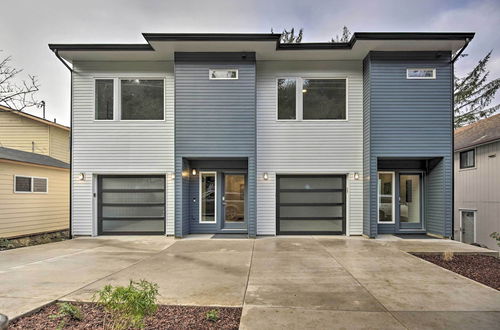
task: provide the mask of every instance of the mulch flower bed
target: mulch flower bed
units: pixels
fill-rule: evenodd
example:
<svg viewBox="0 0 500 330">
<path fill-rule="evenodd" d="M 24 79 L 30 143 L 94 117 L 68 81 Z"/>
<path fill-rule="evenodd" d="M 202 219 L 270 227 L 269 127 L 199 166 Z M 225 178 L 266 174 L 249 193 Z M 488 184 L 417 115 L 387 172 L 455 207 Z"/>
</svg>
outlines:
<svg viewBox="0 0 500 330">
<path fill-rule="evenodd" d="M 500 290 L 500 259 L 492 256 L 478 255 L 454 255 L 451 261 L 445 261 L 441 255 L 417 255 L 418 257 L 447 269 L 481 283 L 498 290 Z"/>
<path fill-rule="evenodd" d="M 239 327 L 241 312 L 242 308 L 214 307 L 182 306 L 177 306 L 159 305 L 156 314 L 146 319 L 145 325 L 145 329 L 238 329 Z M 32 314 L 18 319 L 9 324 L 9 330 L 14 329 L 56 329 L 61 321 L 61 319 L 54 319 L 49 316 L 59 313 L 57 304 L 51 304 Z M 63 329 L 106 329 L 103 322 L 105 318 L 106 314 L 99 305 L 92 303 L 72 303 L 81 309 L 83 316 L 83 321 L 69 320 L 65 318 L 65 325 Z M 206 312 L 217 309 L 219 317 L 217 321 L 211 321 L 206 318 Z"/>
</svg>

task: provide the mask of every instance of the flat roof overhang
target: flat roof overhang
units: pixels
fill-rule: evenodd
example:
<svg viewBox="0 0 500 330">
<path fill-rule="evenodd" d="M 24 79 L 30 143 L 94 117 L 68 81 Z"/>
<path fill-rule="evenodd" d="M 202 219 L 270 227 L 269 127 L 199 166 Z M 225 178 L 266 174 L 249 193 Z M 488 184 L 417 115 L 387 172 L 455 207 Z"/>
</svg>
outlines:
<svg viewBox="0 0 500 330">
<path fill-rule="evenodd" d="M 55 52 L 58 56 L 71 63 L 78 61 L 173 61 L 175 52 L 256 52 L 256 60 L 362 60 L 371 51 L 448 51 L 455 53 L 464 47 L 474 37 L 474 33 L 466 32 L 442 32 L 434 33 L 420 32 L 416 33 L 410 32 L 356 32 L 348 43 L 313 43 L 283 44 L 279 43 L 280 34 L 183 34 L 143 33 L 147 44 L 49 44 L 49 48 Z"/>
</svg>

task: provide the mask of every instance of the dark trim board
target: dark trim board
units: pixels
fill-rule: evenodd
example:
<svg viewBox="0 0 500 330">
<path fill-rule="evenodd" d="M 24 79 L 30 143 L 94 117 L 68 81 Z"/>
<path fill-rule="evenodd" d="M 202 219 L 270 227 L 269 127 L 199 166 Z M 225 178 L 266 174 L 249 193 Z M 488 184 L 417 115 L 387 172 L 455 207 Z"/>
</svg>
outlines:
<svg viewBox="0 0 500 330">
<path fill-rule="evenodd" d="M 346 197 L 346 175 L 276 175 L 276 235 L 345 235 L 346 231 L 346 210 L 347 206 Z M 280 189 L 280 178 L 307 178 L 330 177 L 342 178 L 342 189 Z M 280 217 L 280 206 L 306 206 L 342 206 L 342 217 Z M 280 226 L 280 220 L 342 220 L 342 231 L 281 231 Z M 280 203 L 280 193 L 284 192 L 297 192 L 301 193 L 328 192 L 342 192 L 342 203 Z"/>
<path fill-rule="evenodd" d="M 166 235 L 166 216 L 167 212 L 166 207 L 166 179 L 164 175 L 98 175 L 97 180 L 97 188 L 98 192 L 97 197 L 97 219 L 98 235 Z M 125 205 L 130 205 L 138 206 L 140 205 L 131 203 L 129 204 L 103 203 L 102 198 L 102 192 L 123 192 L 127 193 L 134 192 L 164 192 L 164 203 L 158 204 L 159 203 L 151 204 L 139 204 L 143 207 L 156 206 L 163 206 L 164 210 L 164 217 L 146 217 L 127 218 L 127 220 L 157 220 L 159 221 L 163 220 L 163 231 L 121 231 L 103 232 L 103 220 L 113 220 L 117 218 L 104 217 L 102 213 L 102 206 Z M 102 189 L 102 178 L 163 178 L 163 189 Z"/>
</svg>

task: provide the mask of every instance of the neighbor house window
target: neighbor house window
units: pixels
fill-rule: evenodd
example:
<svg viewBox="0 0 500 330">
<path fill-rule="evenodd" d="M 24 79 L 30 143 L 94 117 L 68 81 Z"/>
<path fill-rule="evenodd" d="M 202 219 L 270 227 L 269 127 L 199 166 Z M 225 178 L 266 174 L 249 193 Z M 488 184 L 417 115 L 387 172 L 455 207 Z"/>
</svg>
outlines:
<svg viewBox="0 0 500 330">
<path fill-rule="evenodd" d="M 164 120 L 164 80 L 140 79 L 121 79 L 121 119 L 126 120 Z"/>
<path fill-rule="evenodd" d="M 475 166 L 475 150 L 473 149 L 465 151 L 461 152 L 460 153 L 460 169 L 474 168 Z"/>
<path fill-rule="evenodd" d="M 395 189 L 395 176 L 394 172 L 378 172 L 378 223 L 393 223 L 395 218 L 394 216 L 395 212 L 394 195 Z"/>
<path fill-rule="evenodd" d="M 114 84 L 113 79 L 97 79 L 95 82 L 95 119 L 100 120 L 113 120 L 114 104 Z"/>
<path fill-rule="evenodd" d="M 43 178 L 24 176 L 14 176 L 14 192 L 19 193 L 44 193 L 48 192 L 48 178 Z"/>
<path fill-rule="evenodd" d="M 209 79 L 212 80 L 233 80 L 238 79 L 238 70 L 236 69 L 209 69 Z"/>
<path fill-rule="evenodd" d="M 302 89 L 303 105 L 303 120 L 339 120 L 346 119 L 346 79 L 303 79 Z"/>
<path fill-rule="evenodd" d="M 330 78 L 326 79 L 320 78 L 279 78 L 277 81 L 277 120 L 343 120 L 347 119 L 347 80 Z"/>
<path fill-rule="evenodd" d="M 436 77 L 436 69 L 432 68 L 410 68 L 408 69 L 407 70 L 407 79 L 435 79 Z"/>
<path fill-rule="evenodd" d="M 278 120 L 292 120 L 296 119 L 296 79 L 278 79 Z"/>
</svg>

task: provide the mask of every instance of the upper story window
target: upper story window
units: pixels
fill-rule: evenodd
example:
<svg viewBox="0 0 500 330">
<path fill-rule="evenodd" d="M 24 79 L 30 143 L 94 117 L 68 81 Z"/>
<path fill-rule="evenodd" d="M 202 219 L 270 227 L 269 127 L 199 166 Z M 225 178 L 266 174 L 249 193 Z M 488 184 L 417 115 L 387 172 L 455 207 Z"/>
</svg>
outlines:
<svg viewBox="0 0 500 330">
<path fill-rule="evenodd" d="M 100 120 L 113 120 L 114 116 L 114 84 L 113 79 L 97 79 L 95 82 L 95 119 Z"/>
<path fill-rule="evenodd" d="M 101 120 L 164 120 L 164 79 L 149 79 L 107 78 L 105 79 L 95 79 L 95 120 Z"/>
<path fill-rule="evenodd" d="M 460 152 L 460 169 L 474 168 L 475 166 L 475 149 L 471 149 L 466 151 Z"/>
<path fill-rule="evenodd" d="M 407 71 L 407 79 L 436 79 L 436 69 L 432 68 L 408 68 Z"/>
<path fill-rule="evenodd" d="M 48 179 L 44 178 L 25 176 L 14 176 L 14 193 L 48 193 Z"/>
<path fill-rule="evenodd" d="M 209 79 L 212 80 L 233 80 L 238 79 L 238 70 L 236 69 L 209 69 Z"/>
<path fill-rule="evenodd" d="M 347 79 L 319 78 L 279 78 L 277 81 L 277 120 L 347 120 Z"/>
</svg>

